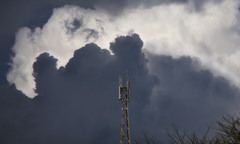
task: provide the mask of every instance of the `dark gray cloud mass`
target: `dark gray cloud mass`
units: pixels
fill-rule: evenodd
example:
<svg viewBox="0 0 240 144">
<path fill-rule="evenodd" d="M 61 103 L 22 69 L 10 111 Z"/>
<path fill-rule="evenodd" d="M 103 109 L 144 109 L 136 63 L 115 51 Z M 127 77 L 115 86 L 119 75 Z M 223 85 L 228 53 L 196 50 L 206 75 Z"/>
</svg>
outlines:
<svg viewBox="0 0 240 144">
<path fill-rule="evenodd" d="M 15 144 L 20 142 L 23 143 L 32 135 L 31 130 L 34 125 L 33 106 L 32 101 L 21 92 L 17 90 L 16 89 L 15 85 L 7 86 L 8 85 L 4 86 L 1 86 L 0 89 L 0 135 L 1 133 L 0 139 L 0 143 L 5 144 L 11 144 L 9 143 Z"/>
<path fill-rule="evenodd" d="M 0 128 L 0 143 L 5 144 L 23 143 L 48 144 L 63 144 L 67 143 L 72 144 L 78 143 L 89 144 L 110 144 L 119 142 L 120 114 L 120 103 L 118 100 L 118 75 L 124 75 L 127 69 L 131 84 L 130 118 L 131 134 L 133 139 L 139 136 L 143 129 L 163 140 L 165 131 L 172 123 L 199 131 L 199 127 L 205 126 L 210 122 L 216 119 L 221 113 L 237 103 L 239 93 L 238 89 L 230 85 L 228 81 L 221 77 L 215 77 L 207 70 L 198 71 L 194 69 L 197 63 L 189 57 L 183 57 L 175 59 L 169 56 L 157 56 L 149 54 L 146 57 L 142 50 L 143 43 L 137 34 L 130 36 L 124 36 L 116 38 L 114 42 L 110 44 L 110 49 L 114 55 L 110 55 L 110 51 L 99 48 L 96 44 L 92 43 L 88 44 L 74 52 L 74 56 L 70 59 L 66 66 L 57 69 L 56 65 L 57 61 L 54 57 L 47 53 L 41 54 L 33 65 L 37 96 L 33 99 L 29 99 L 13 86 L 4 86 L 0 88 L 1 107 Z M 151 73 L 150 75 L 147 65 L 150 67 Z"/>
<path fill-rule="evenodd" d="M 201 133 L 206 130 L 207 124 L 212 124 L 216 122 L 214 121 L 222 116 L 224 112 L 230 113 L 238 109 L 238 104 L 240 93 L 239 89 L 229 83 L 225 78 L 221 77 L 215 77 L 210 71 L 206 70 L 195 70 L 199 66 L 199 62 L 189 57 L 183 57 L 175 59 L 170 56 L 163 56 L 153 55 L 149 54 L 149 65 L 152 74 L 156 75 L 160 80 L 159 86 L 155 90 L 154 95 L 152 99 L 152 108 L 150 105 L 148 116 L 156 119 L 154 125 L 158 125 L 158 126 L 163 128 L 167 126 L 169 129 L 169 121 L 183 128 L 194 130 Z M 157 112 L 160 116 L 156 117 L 154 116 Z M 202 127 L 198 127 L 201 125 Z"/>
<path fill-rule="evenodd" d="M 56 143 L 60 140 L 64 143 L 71 141 L 73 143 L 117 143 L 119 139 L 120 109 L 120 103 L 118 100 L 118 75 L 124 73 L 127 69 L 131 78 L 132 86 L 132 94 L 135 95 L 132 99 L 131 105 L 135 110 L 129 114 L 134 116 L 131 121 L 134 128 L 141 122 L 137 122 L 141 117 L 141 113 L 145 106 L 151 93 L 154 83 L 154 77 L 150 76 L 146 68 L 146 60 L 144 55 L 141 50 L 142 46 L 142 42 L 136 34 L 132 36 L 122 37 L 117 38 L 115 42 L 111 44 L 111 50 L 116 55 L 111 55 L 108 50 L 103 50 L 93 43 L 89 44 L 75 52 L 73 58 L 71 58 L 65 68 L 56 69 L 56 59 L 46 53 L 40 55 L 37 59 L 33 66 L 35 79 L 37 84 L 36 91 L 39 95 L 35 98 L 37 103 L 39 103 L 41 113 L 40 117 L 44 117 L 44 121 L 41 121 L 42 126 L 40 126 L 41 132 L 46 137 L 53 135 L 48 139 L 41 138 L 43 144 L 49 141 Z M 140 82 L 144 80 L 144 84 Z M 42 109 L 42 105 L 44 105 L 44 109 Z M 54 131 L 49 131 L 50 128 Z"/>
</svg>

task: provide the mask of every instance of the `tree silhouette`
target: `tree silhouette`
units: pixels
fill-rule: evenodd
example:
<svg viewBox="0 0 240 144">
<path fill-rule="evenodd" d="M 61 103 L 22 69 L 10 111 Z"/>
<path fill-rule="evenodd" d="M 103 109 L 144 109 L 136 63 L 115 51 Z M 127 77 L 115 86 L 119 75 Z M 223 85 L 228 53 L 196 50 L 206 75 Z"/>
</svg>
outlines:
<svg viewBox="0 0 240 144">
<path fill-rule="evenodd" d="M 190 132 L 187 130 L 180 130 L 178 126 L 173 125 L 170 133 L 168 130 L 167 134 L 169 138 L 168 144 L 173 144 L 240 144 L 240 118 L 239 114 L 234 114 L 232 115 L 227 113 L 222 116 L 221 120 L 217 120 L 216 122 L 216 126 L 214 127 L 210 127 L 209 125 L 203 136 L 199 137 L 196 133 L 197 132 Z M 145 131 L 143 138 L 135 140 L 133 144 L 160 144 L 160 142 L 153 137 L 149 136 Z M 208 132 L 212 131 L 214 134 L 210 136 Z"/>
</svg>

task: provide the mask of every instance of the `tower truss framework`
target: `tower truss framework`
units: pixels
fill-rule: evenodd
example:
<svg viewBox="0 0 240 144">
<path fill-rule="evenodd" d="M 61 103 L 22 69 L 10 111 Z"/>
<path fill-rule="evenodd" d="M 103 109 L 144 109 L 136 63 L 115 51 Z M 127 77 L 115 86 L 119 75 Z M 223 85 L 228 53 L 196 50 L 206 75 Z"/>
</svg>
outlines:
<svg viewBox="0 0 240 144">
<path fill-rule="evenodd" d="M 119 76 L 119 99 L 121 103 L 121 115 L 120 132 L 120 144 L 130 144 L 130 134 L 129 117 L 128 105 L 130 98 L 130 81 L 127 75 L 126 80 L 126 84 L 124 87 L 122 84 L 122 78 L 123 77 Z"/>
</svg>

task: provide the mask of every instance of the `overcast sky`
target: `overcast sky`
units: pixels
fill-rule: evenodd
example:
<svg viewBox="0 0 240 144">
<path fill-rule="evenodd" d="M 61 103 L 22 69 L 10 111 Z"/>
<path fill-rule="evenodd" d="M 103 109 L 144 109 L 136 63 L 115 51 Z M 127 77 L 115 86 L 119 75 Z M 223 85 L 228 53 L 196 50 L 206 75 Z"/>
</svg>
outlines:
<svg viewBox="0 0 240 144">
<path fill-rule="evenodd" d="M 225 112 L 232 113 L 238 109 L 240 92 L 240 67 L 239 63 L 240 57 L 240 2 L 236 0 L 129 0 L 91 0 L 87 1 L 81 0 L 56 0 L 50 1 L 20 0 L 15 2 L 3 1 L 1 5 L 0 54 L 0 143 L 6 144 L 11 143 L 37 143 L 42 144 L 69 143 L 110 144 L 119 142 L 120 117 L 120 103 L 118 99 L 118 75 L 124 75 L 127 69 L 131 83 L 130 122 L 131 135 L 133 139 L 140 137 L 143 131 L 157 137 L 162 141 L 166 141 L 166 130 L 170 128 L 173 123 L 183 128 L 194 130 L 200 134 L 206 129 L 208 124 L 214 123 Z"/>
</svg>

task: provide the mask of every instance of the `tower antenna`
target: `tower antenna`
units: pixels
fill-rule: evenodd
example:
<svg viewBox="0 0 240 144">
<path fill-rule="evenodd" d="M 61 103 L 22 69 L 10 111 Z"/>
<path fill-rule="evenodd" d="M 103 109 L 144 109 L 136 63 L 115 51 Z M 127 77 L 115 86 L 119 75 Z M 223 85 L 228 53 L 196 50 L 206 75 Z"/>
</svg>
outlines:
<svg viewBox="0 0 240 144">
<path fill-rule="evenodd" d="M 121 115 L 120 132 L 120 144 L 130 144 L 130 133 L 129 118 L 128 105 L 130 98 L 130 81 L 128 77 L 128 72 L 126 72 L 126 84 L 124 87 L 122 83 L 122 78 L 123 77 L 119 76 L 119 99 L 121 103 Z"/>
</svg>

